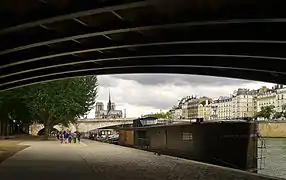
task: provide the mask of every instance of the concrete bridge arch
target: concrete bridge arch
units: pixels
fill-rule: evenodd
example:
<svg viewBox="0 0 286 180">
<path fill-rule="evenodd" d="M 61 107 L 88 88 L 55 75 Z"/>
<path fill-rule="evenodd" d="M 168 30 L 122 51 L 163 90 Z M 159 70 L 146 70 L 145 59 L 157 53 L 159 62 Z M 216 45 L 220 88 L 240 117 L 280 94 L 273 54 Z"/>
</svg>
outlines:
<svg viewBox="0 0 286 180">
<path fill-rule="evenodd" d="M 89 120 L 80 120 L 76 123 L 78 124 L 71 124 L 67 127 L 66 127 L 59 125 L 54 126 L 53 128 L 57 129 L 58 131 L 65 130 L 75 131 L 86 132 L 96 129 L 112 126 L 115 126 L 127 124 L 132 124 L 133 122 L 132 120 L 118 119 L 114 119 L 108 120 L 110 119 L 95 120 L 91 120 L 87 119 Z M 45 127 L 44 126 L 43 124 L 33 124 L 30 126 L 29 133 L 32 135 L 38 135 L 38 132 Z"/>
<path fill-rule="evenodd" d="M 127 124 L 131 124 L 134 122 L 130 121 L 123 121 L 125 122 L 116 120 L 114 121 L 109 121 L 103 120 L 105 121 L 88 122 L 90 121 L 82 122 L 80 122 L 76 125 L 78 125 L 78 131 L 82 132 L 86 132 L 101 128 L 103 128 L 113 126 L 117 126 Z"/>
<path fill-rule="evenodd" d="M 33 124 L 29 126 L 29 134 L 34 135 L 39 135 L 39 132 L 44 129 L 44 125 L 42 124 Z M 52 128 L 58 131 L 61 131 L 62 130 L 62 126 L 58 125 L 56 125 Z"/>
</svg>

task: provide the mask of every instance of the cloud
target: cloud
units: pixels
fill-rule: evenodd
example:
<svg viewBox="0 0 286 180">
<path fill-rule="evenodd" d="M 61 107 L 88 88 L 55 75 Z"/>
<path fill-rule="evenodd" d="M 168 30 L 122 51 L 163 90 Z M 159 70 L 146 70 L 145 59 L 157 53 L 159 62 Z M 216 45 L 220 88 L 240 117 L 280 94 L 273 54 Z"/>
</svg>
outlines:
<svg viewBox="0 0 286 180">
<path fill-rule="evenodd" d="M 128 117 L 137 117 L 144 113 L 157 112 L 160 110 L 168 110 L 181 98 L 188 95 L 207 96 L 212 98 L 219 96 L 226 96 L 230 94 L 238 88 L 246 88 L 255 89 L 265 85 L 269 87 L 274 85 L 270 83 L 267 83 L 243 80 L 226 78 L 192 75 L 155 74 L 132 74 L 128 75 L 104 75 L 98 77 L 99 83 L 99 93 L 97 101 L 101 101 L 105 103 L 105 109 L 108 98 L 108 92 L 111 91 L 111 95 L 112 101 L 116 103 L 117 109 L 126 109 Z M 90 117 L 95 113 L 92 111 L 89 117 Z"/>
<path fill-rule="evenodd" d="M 226 78 L 207 76 L 190 75 L 172 74 L 125 74 L 123 75 L 113 75 L 110 77 L 114 77 L 118 79 L 131 80 L 132 80 L 144 85 L 155 85 L 168 84 L 172 84 L 178 86 L 182 86 L 192 84 L 193 86 L 200 85 L 213 85 L 211 86 L 230 85 L 240 83 L 248 83 L 252 81 L 238 79 Z"/>
</svg>

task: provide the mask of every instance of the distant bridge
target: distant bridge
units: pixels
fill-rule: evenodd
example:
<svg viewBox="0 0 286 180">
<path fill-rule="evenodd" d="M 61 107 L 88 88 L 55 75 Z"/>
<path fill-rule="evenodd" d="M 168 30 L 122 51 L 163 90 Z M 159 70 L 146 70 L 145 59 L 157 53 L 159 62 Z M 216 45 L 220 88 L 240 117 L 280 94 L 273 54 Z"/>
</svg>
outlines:
<svg viewBox="0 0 286 180">
<path fill-rule="evenodd" d="M 69 127 L 66 127 L 59 125 L 54 126 L 55 129 L 60 130 L 68 130 L 66 129 L 73 131 L 87 132 L 93 130 L 106 127 L 122 125 L 127 124 L 132 124 L 135 118 L 121 118 L 119 119 L 79 119 L 77 122 L 77 124 L 70 124 Z M 33 135 L 37 135 L 40 130 L 44 128 L 44 125 L 42 124 L 34 124 L 30 126 L 30 128 L 29 133 Z"/>
<path fill-rule="evenodd" d="M 113 126 L 117 126 L 127 124 L 132 124 L 134 119 L 137 119 L 135 118 L 121 118 L 119 119 L 79 119 L 77 122 L 77 124 L 70 124 L 69 127 L 65 127 L 58 125 L 54 126 L 55 129 L 60 130 L 67 130 L 75 131 L 86 132 L 101 128 L 103 128 Z M 37 135 L 40 130 L 44 128 L 43 124 L 34 124 L 30 126 L 30 130 L 29 133 L 33 135 Z M 173 122 L 183 122 L 188 121 L 189 123 L 189 120 L 173 120 Z M 167 121 L 164 119 L 158 119 L 159 123 L 162 123 Z"/>
</svg>

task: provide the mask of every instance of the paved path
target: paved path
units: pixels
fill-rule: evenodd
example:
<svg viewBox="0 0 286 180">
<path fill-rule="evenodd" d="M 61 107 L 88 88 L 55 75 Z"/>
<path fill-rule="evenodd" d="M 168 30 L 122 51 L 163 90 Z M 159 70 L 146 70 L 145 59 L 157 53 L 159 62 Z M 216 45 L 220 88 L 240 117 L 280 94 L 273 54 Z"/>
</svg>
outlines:
<svg viewBox="0 0 286 180">
<path fill-rule="evenodd" d="M 62 144 L 52 141 L 41 141 L 37 142 L 24 142 L 32 146 L 16 154 L 12 157 L 0 164 L 0 174 L 1 180 L 26 179 L 30 180 L 57 179 L 61 178 L 68 179 L 99 179 L 105 180 L 110 179 L 130 180 L 153 179 L 166 179 L 171 180 L 178 179 L 182 180 L 187 179 L 211 180 L 226 179 L 245 179 L 250 180 L 273 179 L 268 177 L 263 177 L 244 172 L 205 164 L 164 155 L 158 156 L 152 153 L 124 147 L 92 141 L 84 141 L 85 145 L 71 144 Z"/>
</svg>

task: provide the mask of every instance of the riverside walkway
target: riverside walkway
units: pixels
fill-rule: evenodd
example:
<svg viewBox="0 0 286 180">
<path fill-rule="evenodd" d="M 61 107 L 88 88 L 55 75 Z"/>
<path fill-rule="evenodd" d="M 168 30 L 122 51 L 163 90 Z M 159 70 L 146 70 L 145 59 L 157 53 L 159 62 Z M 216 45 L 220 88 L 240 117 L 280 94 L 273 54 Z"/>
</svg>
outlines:
<svg viewBox="0 0 286 180">
<path fill-rule="evenodd" d="M 269 180 L 274 178 L 249 173 L 237 170 L 230 169 L 183 159 L 163 155 L 159 156 L 153 154 L 153 153 L 115 145 L 86 140 L 81 144 L 61 144 L 56 141 L 30 141 L 22 142 L 23 145 L 30 145 L 30 147 L 23 150 L 11 157 L 7 159 L 0 164 L 0 174 L 1 180 L 27 179 L 32 180 L 39 180 L 61 178 L 70 179 L 96 179 L 113 180 L 118 179 L 133 180 L 150 179 L 154 180 L 160 179 L 173 180 L 177 179 L 184 180 L 206 180 L 230 179 L 249 180 Z"/>
</svg>

